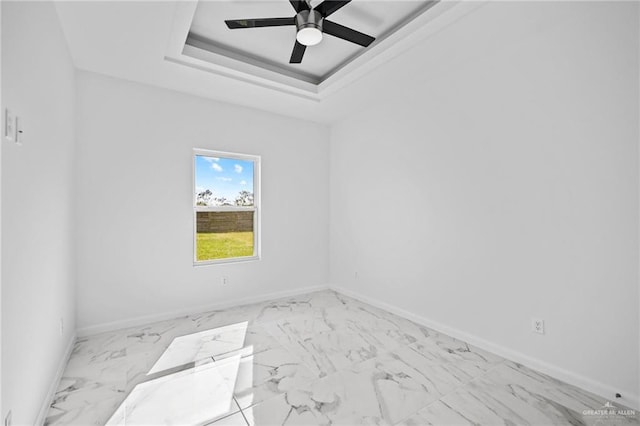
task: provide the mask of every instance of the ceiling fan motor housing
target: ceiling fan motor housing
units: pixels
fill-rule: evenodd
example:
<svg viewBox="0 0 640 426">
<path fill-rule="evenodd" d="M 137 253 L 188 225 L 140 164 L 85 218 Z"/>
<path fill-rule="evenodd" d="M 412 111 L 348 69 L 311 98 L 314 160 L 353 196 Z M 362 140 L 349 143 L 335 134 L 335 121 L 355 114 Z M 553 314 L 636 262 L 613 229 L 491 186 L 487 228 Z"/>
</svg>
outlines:
<svg viewBox="0 0 640 426">
<path fill-rule="evenodd" d="M 296 25 L 296 39 L 289 62 L 291 64 L 300 64 L 305 53 L 307 47 L 316 45 L 322 41 L 324 32 L 332 36 L 367 48 L 376 38 L 326 19 L 347 4 L 352 0 L 324 0 L 313 9 L 308 0 L 288 0 L 297 13 L 294 17 L 259 18 L 255 19 L 233 19 L 224 21 L 228 28 L 233 29 L 290 26 Z"/>
<path fill-rule="evenodd" d="M 297 14 L 295 18 L 297 30 L 299 31 L 305 28 L 314 28 L 322 31 L 322 20 L 323 18 L 319 11 L 313 10 L 303 10 Z"/>
</svg>

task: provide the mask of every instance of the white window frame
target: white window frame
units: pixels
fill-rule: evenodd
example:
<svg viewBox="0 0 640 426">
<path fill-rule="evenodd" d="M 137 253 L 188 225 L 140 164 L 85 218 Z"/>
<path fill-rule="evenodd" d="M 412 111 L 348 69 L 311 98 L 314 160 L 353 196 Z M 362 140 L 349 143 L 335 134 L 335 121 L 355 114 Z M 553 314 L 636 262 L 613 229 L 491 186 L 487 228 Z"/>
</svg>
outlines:
<svg viewBox="0 0 640 426">
<path fill-rule="evenodd" d="M 194 149 L 192 157 L 192 191 L 193 197 L 192 201 L 193 211 L 193 260 L 194 266 L 198 266 L 253 261 L 260 259 L 260 231 L 261 227 L 260 214 L 260 167 L 261 157 L 258 155 L 254 155 L 235 153 L 203 149 Z M 254 205 L 250 207 L 232 206 L 197 206 L 196 177 L 196 156 L 216 157 L 236 159 L 244 161 L 252 161 L 254 165 L 253 174 L 253 183 Z M 197 260 L 197 212 L 233 212 L 236 211 L 254 211 L 253 217 L 254 251 L 252 256 L 237 257 L 220 259 L 204 260 Z"/>
</svg>

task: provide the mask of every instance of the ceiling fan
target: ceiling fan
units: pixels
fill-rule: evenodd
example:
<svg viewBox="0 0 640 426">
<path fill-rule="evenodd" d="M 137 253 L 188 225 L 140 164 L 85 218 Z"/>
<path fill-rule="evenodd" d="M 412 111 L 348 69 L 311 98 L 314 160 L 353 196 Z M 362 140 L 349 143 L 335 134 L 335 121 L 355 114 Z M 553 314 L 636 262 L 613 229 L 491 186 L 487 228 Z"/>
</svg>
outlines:
<svg viewBox="0 0 640 426">
<path fill-rule="evenodd" d="M 296 25 L 297 29 L 296 39 L 289 63 L 295 64 L 301 63 L 306 47 L 318 44 L 322 39 L 323 33 L 328 34 L 359 45 L 365 47 L 369 46 L 375 38 L 329 20 L 326 18 L 350 2 L 352 0 L 325 0 L 313 9 L 306 0 L 289 0 L 296 12 L 294 17 L 246 19 L 229 20 L 225 21 L 229 29 L 256 28 L 261 27 L 290 26 Z"/>
</svg>

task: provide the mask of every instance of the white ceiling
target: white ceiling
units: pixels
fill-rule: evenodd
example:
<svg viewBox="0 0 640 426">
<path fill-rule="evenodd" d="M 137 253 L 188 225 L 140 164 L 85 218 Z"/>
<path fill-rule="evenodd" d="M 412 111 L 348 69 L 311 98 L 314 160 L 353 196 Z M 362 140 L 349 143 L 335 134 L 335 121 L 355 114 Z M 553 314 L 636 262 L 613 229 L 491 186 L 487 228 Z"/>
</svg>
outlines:
<svg viewBox="0 0 640 426">
<path fill-rule="evenodd" d="M 307 48 L 301 64 L 288 64 L 294 43 L 296 31 L 295 26 L 288 26 L 229 30 L 223 21 L 227 19 L 288 17 L 294 16 L 295 12 L 288 0 L 252 1 L 234 0 L 236 1 L 200 1 L 196 8 L 190 30 L 190 36 L 209 45 L 208 50 L 217 53 L 241 56 L 247 62 L 267 65 L 286 74 L 317 83 L 322 81 L 367 48 L 330 36 L 325 36 L 320 44 Z M 354 0 L 331 15 L 328 19 L 374 37 L 379 41 L 402 25 L 418 15 L 433 3 L 426 1 L 387 1 Z M 315 7 L 322 0 L 314 0 L 311 4 Z"/>
<path fill-rule="evenodd" d="M 407 67 L 394 59 L 416 46 L 426 43 L 444 29 L 481 6 L 485 2 L 460 2 L 444 0 L 426 12 L 429 21 L 413 21 L 376 46 L 372 45 L 367 51 L 334 76 L 331 82 L 323 82 L 317 95 L 305 89 L 301 90 L 286 82 L 277 84 L 201 60 L 188 57 L 172 58 L 170 52 L 176 45 L 176 25 L 187 21 L 190 25 L 197 2 L 186 1 L 72 1 L 55 3 L 74 64 L 79 69 L 178 91 L 194 95 L 322 123 L 331 123 L 342 119 L 352 112 L 369 107 L 374 100 L 383 100 L 386 92 L 393 91 L 393 78 L 401 78 Z M 377 13 L 367 18 L 359 18 L 357 26 L 355 14 L 368 4 L 365 0 L 355 0 L 351 15 L 345 11 L 344 15 L 335 14 L 335 21 L 368 30 L 382 12 L 376 7 Z M 420 56 L 410 61 L 418 68 L 408 68 L 416 75 L 423 75 L 423 67 L 429 67 L 429 61 L 435 61 L 437 57 Z M 268 0 L 256 14 L 288 13 L 287 2 L 272 11 L 273 1 Z M 241 11 L 249 10 L 242 5 Z M 244 0 L 233 0 L 240 4 Z"/>
</svg>

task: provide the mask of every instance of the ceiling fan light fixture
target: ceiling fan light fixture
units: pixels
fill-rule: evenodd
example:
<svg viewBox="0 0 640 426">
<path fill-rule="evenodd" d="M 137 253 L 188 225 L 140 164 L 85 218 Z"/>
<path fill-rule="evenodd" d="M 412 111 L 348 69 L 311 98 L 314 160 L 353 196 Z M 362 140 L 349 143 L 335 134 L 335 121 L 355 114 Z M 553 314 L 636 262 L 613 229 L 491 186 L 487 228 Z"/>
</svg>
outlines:
<svg viewBox="0 0 640 426">
<path fill-rule="evenodd" d="M 308 28 L 303 28 L 298 31 L 296 37 L 297 41 L 301 44 L 308 46 L 312 46 L 317 44 L 321 42 L 322 38 L 322 33 L 319 29 L 311 27 L 306 27 Z"/>
<path fill-rule="evenodd" d="M 318 12 L 314 10 L 304 10 L 296 15 L 296 25 L 297 29 L 296 40 L 301 44 L 307 46 L 312 46 L 321 42 L 323 36 L 322 29 L 322 15 Z"/>
</svg>

